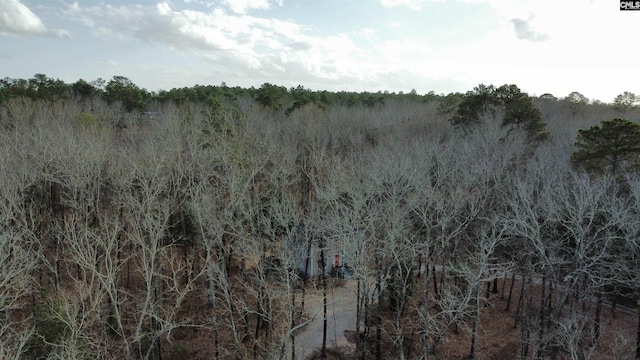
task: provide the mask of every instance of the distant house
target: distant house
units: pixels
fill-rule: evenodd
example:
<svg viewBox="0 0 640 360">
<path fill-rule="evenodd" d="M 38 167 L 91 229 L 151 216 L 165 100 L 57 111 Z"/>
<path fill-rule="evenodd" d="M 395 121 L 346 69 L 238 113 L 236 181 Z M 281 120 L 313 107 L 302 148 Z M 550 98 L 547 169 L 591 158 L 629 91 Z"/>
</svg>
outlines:
<svg viewBox="0 0 640 360">
<path fill-rule="evenodd" d="M 321 239 L 315 238 L 302 238 L 296 250 L 297 259 L 299 259 L 298 266 L 299 273 L 311 277 L 315 277 L 324 274 L 343 278 L 350 277 L 349 265 L 351 260 L 350 255 L 343 245 L 343 238 L 335 236 Z M 324 264 L 322 260 L 324 251 Z M 319 247 L 322 243 L 323 247 Z"/>
<path fill-rule="evenodd" d="M 157 119 L 160 114 L 160 112 L 154 111 L 146 111 L 141 114 L 141 120 L 146 121 L 153 121 Z"/>
</svg>

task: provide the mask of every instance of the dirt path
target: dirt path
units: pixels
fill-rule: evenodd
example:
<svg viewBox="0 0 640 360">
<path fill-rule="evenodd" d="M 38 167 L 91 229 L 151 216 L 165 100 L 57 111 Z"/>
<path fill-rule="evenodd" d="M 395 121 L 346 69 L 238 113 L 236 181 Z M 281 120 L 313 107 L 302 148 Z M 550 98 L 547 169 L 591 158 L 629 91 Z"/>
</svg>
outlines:
<svg viewBox="0 0 640 360">
<path fill-rule="evenodd" d="M 356 324 L 356 281 L 348 280 L 343 286 L 329 289 L 327 291 L 327 348 L 346 346 L 354 346 L 347 341 L 344 335 L 344 330 L 355 330 Z M 321 348 L 323 337 L 323 302 L 322 289 L 316 291 L 307 293 L 307 298 L 305 302 L 305 312 L 313 319 L 296 337 L 296 360 L 306 359 L 314 350 Z"/>
</svg>

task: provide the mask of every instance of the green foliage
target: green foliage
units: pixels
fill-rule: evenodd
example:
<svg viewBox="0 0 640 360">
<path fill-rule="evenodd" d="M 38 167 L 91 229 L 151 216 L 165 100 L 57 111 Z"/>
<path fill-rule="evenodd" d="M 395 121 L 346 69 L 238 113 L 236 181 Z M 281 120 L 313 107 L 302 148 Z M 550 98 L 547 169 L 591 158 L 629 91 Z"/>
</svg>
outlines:
<svg viewBox="0 0 640 360">
<path fill-rule="evenodd" d="M 239 87 L 228 87 L 224 82 L 219 86 L 205 85 L 198 85 L 188 88 L 174 88 L 168 91 L 161 90 L 153 99 L 163 103 L 168 102 L 172 102 L 177 105 L 182 105 L 188 102 L 199 103 L 205 102 L 208 98 L 213 97 L 226 101 L 234 101 L 242 97 L 249 97 L 250 95 L 247 90 Z"/>
<path fill-rule="evenodd" d="M 482 116 L 486 113 L 491 112 L 495 112 L 496 108 L 499 104 L 499 102 L 496 96 L 496 90 L 493 85 L 485 86 L 487 85 L 480 84 L 471 91 L 466 93 L 459 104 L 456 112 L 451 119 L 452 124 L 457 127 L 468 129 L 480 125 L 482 122 Z"/>
<path fill-rule="evenodd" d="M 557 97 L 549 93 L 546 93 L 539 96 L 540 99 L 551 100 L 557 101 Z"/>
<path fill-rule="evenodd" d="M 574 91 L 569 94 L 565 99 L 567 101 L 571 103 L 584 105 L 588 104 L 589 100 L 587 97 L 582 94 L 578 92 Z"/>
<path fill-rule="evenodd" d="M 568 96 L 563 99 L 569 109 L 574 117 L 583 111 L 585 107 L 589 102 L 589 99 L 580 93 L 573 91 Z"/>
<path fill-rule="evenodd" d="M 91 127 L 95 126 L 98 122 L 98 121 L 97 117 L 91 114 L 84 112 L 81 113 L 77 115 L 77 119 L 79 126 L 83 127 Z"/>
<path fill-rule="evenodd" d="M 525 131 L 530 141 L 538 141 L 546 139 L 548 135 L 545 124 L 542 120 L 542 115 L 540 111 L 532 102 L 531 98 L 514 85 L 506 85 L 496 88 L 492 85 L 488 86 L 481 84 L 461 97 L 451 96 L 449 100 L 442 104 L 439 110 L 442 114 L 449 111 L 454 104 L 458 102 L 456 113 L 452 116 L 451 121 L 454 126 L 469 130 L 481 125 L 485 114 L 496 114 L 498 110 L 503 110 L 502 126 L 512 126 Z"/>
<path fill-rule="evenodd" d="M 303 108 L 303 107 L 311 102 L 309 99 L 304 99 L 300 100 L 295 100 L 291 106 L 285 110 L 285 114 L 288 116 L 296 110 L 299 109 Z"/>
<path fill-rule="evenodd" d="M 70 326 L 75 321 L 67 317 L 64 311 L 64 302 L 62 298 L 49 289 L 44 289 L 37 300 L 34 311 L 35 317 L 35 331 L 27 346 L 26 357 L 30 359 L 44 359 L 48 358 L 50 354 L 56 351 L 56 348 L 72 335 L 72 330 Z"/>
<path fill-rule="evenodd" d="M 6 77 L 0 81 L 0 99 L 3 102 L 13 98 L 23 97 L 27 97 L 31 98 L 28 87 L 28 82 L 23 79 L 13 79 Z"/>
<path fill-rule="evenodd" d="M 70 92 L 70 86 L 63 82 L 62 80 L 50 78 L 43 74 L 35 74 L 33 78 L 27 80 L 6 78 L 0 81 L 0 102 L 19 97 L 27 97 L 33 100 L 40 99 L 50 101 L 54 101 L 67 98 Z"/>
<path fill-rule="evenodd" d="M 252 98 L 266 108 L 276 111 L 286 107 L 288 115 L 312 102 L 324 111 L 329 105 L 337 104 L 349 107 L 360 106 L 380 107 L 389 103 L 408 102 L 424 102 L 439 101 L 445 96 L 436 94 L 432 91 L 424 95 L 419 95 L 416 91 L 392 93 L 387 91 L 369 92 L 345 92 L 313 91 L 300 85 L 288 90 L 284 87 L 265 83 L 258 89 L 253 88 L 229 87 L 223 82 L 220 86 L 206 85 L 195 85 L 191 87 L 176 88 L 150 93 L 138 87 L 126 77 L 114 76 L 108 83 L 101 78 L 88 82 L 82 78 L 71 84 L 66 84 L 58 80 L 49 79 L 44 74 L 36 74 L 35 78 L 29 80 L 5 78 L 0 81 L 0 103 L 13 98 L 28 97 L 34 100 L 45 98 L 51 100 L 73 96 L 85 100 L 102 96 L 110 104 L 121 103 L 127 111 L 143 110 L 150 101 L 162 103 L 172 102 L 177 105 L 189 103 L 205 103 L 209 97 L 216 97 L 228 105 L 242 98 Z"/>
<path fill-rule="evenodd" d="M 621 173 L 640 170 L 640 125 L 624 119 L 616 118 L 608 121 L 602 121 L 600 125 L 596 125 L 588 129 L 579 130 L 575 144 L 576 150 L 570 158 L 573 165 L 590 173 L 617 176 Z"/>
<path fill-rule="evenodd" d="M 95 135 L 100 134 L 105 135 L 110 129 L 109 122 L 105 121 L 105 118 L 99 115 L 85 112 L 81 112 L 73 117 L 74 122 L 72 124 L 75 131 L 79 133 L 90 133 Z"/>
<path fill-rule="evenodd" d="M 384 105 L 385 101 L 383 96 L 376 96 L 370 95 L 365 98 L 364 103 L 365 104 L 370 107 L 374 107 L 380 105 Z"/>
<path fill-rule="evenodd" d="M 613 108 L 615 111 L 623 115 L 625 114 L 634 108 L 636 104 L 640 102 L 640 97 L 630 92 L 626 91 L 620 94 L 614 99 Z"/>
<path fill-rule="evenodd" d="M 72 92 L 74 95 L 83 99 L 88 99 L 94 96 L 99 93 L 99 89 L 98 89 L 91 84 L 86 81 L 80 78 L 79 80 L 72 84 L 71 87 Z"/>
<path fill-rule="evenodd" d="M 518 128 L 523 129 L 527 134 L 529 139 L 535 141 L 545 140 L 548 136 L 546 129 L 546 125 L 542 120 L 542 114 L 538 108 L 534 106 L 530 98 L 527 94 L 522 92 L 514 85 L 504 85 L 496 90 L 496 95 L 500 102 L 504 107 L 505 112 L 502 122 L 502 126 L 506 126 L 513 125 Z"/>
<path fill-rule="evenodd" d="M 203 118 L 201 126 L 202 135 L 201 146 L 206 148 L 211 146 L 215 142 L 223 140 L 230 140 L 236 137 L 237 133 L 237 124 L 245 119 L 241 111 L 235 107 L 230 109 L 224 105 L 222 101 L 216 97 L 211 96 L 205 101 L 205 106 L 202 112 Z"/>
<path fill-rule="evenodd" d="M 126 111 L 131 112 L 135 110 L 143 110 L 145 106 L 144 99 L 146 92 L 145 90 L 141 89 L 127 78 L 122 76 L 114 76 L 111 81 L 108 82 L 105 89 L 105 95 L 106 99 L 110 104 L 116 102 L 121 102 Z"/>
<path fill-rule="evenodd" d="M 464 95 L 459 93 L 450 93 L 443 98 L 439 103 L 437 109 L 438 114 L 443 115 L 450 115 L 456 111 L 459 107 L 462 102 Z"/>
<path fill-rule="evenodd" d="M 43 74 L 35 74 L 33 78 L 29 80 L 30 87 L 35 93 L 35 98 L 51 101 L 55 101 L 59 99 L 63 99 L 68 97 L 69 90 L 69 86 L 61 80 L 50 78 Z"/>
<path fill-rule="evenodd" d="M 285 111 L 285 115 L 289 116 L 295 111 L 303 108 L 308 104 L 315 104 L 322 110 L 326 110 L 326 104 L 330 101 L 326 93 L 326 91 L 321 94 L 316 93 L 304 88 L 303 86 L 299 85 L 298 87 L 290 89 L 290 93 L 293 100 L 292 105 L 288 107 Z"/>
<path fill-rule="evenodd" d="M 281 87 L 267 83 L 264 83 L 261 87 L 256 93 L 255 100 L 263 106 L 273 111 L 279 110 L 283 107 L 286 100 L 287 94 L 286 88 Z"/>
</svg>

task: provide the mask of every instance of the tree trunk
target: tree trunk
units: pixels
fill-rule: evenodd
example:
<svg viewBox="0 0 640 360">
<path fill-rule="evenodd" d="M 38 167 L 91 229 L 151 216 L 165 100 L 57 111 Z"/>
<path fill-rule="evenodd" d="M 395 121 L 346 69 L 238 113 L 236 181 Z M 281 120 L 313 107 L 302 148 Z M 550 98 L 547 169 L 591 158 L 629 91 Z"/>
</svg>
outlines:
<svg viewBox="0 0 640 360">
<path fill-rule="evenodd" d="M 422 306 L 423 310 L 422 331 L 421 337 L 422 347 L 422 359 L 427 359 L 428 353 L 428 339 L 427 335 L 428 325 L 428 317 L 429 305 L 428 298 L 429 278 L 431 274 L 429 270 L 429 264 L 427 263 L 425 267 L 425 274 L 423 282 L 423 300 Z M 434 272 L 434 279 L 436 277 Z M 436 284 L 435 280 L 433 284 Z"/>
<path fill-rule="evenodd" d="M 440 278 L 440 287 L 441 289 L 445 286 L 444 285 L 446 274 L 446 268 L 443 262 L 442 266 Z M 439 291 L 438 293 L 434 293 L 434 295 L 438 296 L 440 295 Z M 435 270 L 435 263 L 434 266 L 434 274 L 436 273 Z"/>
<path fill-rule="evenodd" d="M 601 326 L 601 322 L 603 302 L 603 296 L 602 292 L 598 292 L 597 296 L 597 300 L 595 312 L 594 328 L 593 341 L 593 346 L 596 346 L 598 343 L 600 338 Z"/>
<path fill-rule="evenodd" d="M 321 251 L 320 255 L 321 257 L 320 261 L 321 265 L 321 275 L 323 291 L 323 336 L 321 352 L 321 356 L 324 360 L 326 357 L 326 353 L 327 331 L 327 283 L 326 279 L 325 270 L 326 266 L 325 261 L 324 244 L 321 244 Z"/>
<path fill-rule="evenodd" d="M 193 275 L 189 272 L 193 269 L 192 268 L 189 263 L 189 256 L 188 245 L 187 244 L 183 245 L 183 260 L 185 265 L 184 272 L 184 285 L 187 285 L 191 279 L 191 275 Z"/>
<path fill-rule="evenodd" d="M 212 264 L 213 250 L 212 252 L 210 244 L 205 243 L 206 259 L 204 265 L 206 272 L 205 280 L 207 284 L 208 291 L 207 292 L 209 302 L 211 305 L 211 322 L 213 335 L 215 359 L 218 359 L 219 351 L 219 331 L 217 315 L 216 313 L 217 309 L 217 286 L 214 278 L 220 274 L 215 274 Z"/>
<path fill-rule="evenodd" d="M 526 278 L 522 277 L 521 282 L 521 289 L 517 307 L 516 314 L 515 313 L 514 329 L 516 328 L 518 324 L 521 320 L 522 316 L 525 290 L 525 279 Z"/>
<path fill-rule="evenodd" d="M 370 312 L 368 300 L 368 296 L 367 296 L 365 297 L 364 298 L 364 317 L 365 327 L 364 334 L 362 342 L 362 349 L 361 360 L 365 360 L 366 359 L 368 338 L 369 331 L 370 319 L 369 320 L 370 315 L 369 312 Z"/>
<path fill-rule="evenodd" d="M 485 298 L 485 304 L 482 306 L 487 306 L 490 297 L 491 291 L 491 281 L 487 281 L 487 284 Z"/>
<path fill-rule="evenodd" d="M 503 279 L 501 294 L 501 299 L 504 300 L 504 296 L 506 285 L 506 281 L 509 273 L 505 272 Z"/>
<path fill-rule="evenodd" d="M 640 300 L 638 300 L 637 303 L 637 307 L 636 311 L 638 318 L 638 323 L 636 337 L 636 354 L 635 356 L 636 360 L 640 360 Z"/>
<path fill-rule="evenodd" d="M 475 307 L 474 311 L 473 326 L 472 331 L 471 346 L 469 358 L 473 360 L 477 359 L 477 340 L 479 323 L 480 303 L 480 285 L 477 286 L 476 292 Z"/>
<path fill-rule="evenodd" d="M 131 260 L 129 259 L 127 259 L 127 265 L 126 286 L 129 290 L 130 289 L 131 267 Z M 133 254 L 133 242 L 131 241 L 128 242 L 129 245 L 128 254 Z"/>
<path fill-rule="evenodd" d="M 438 294 L 438 285 L 436 272 L 435 265 L 432 266 L 433 281 L 434 291 L 434 295 L 437 296 Z M 443 279 L 444 273 L 444 266 L 443 268 L 443 272 L 441 272 L 441 280 Z M 427 284 L 428 283 L 425 283 L 425 287 Z"/>
<path fill-rule="evenodd" d="M 360 333 L 361 310 L 361 281 L 359 277 L 357 279 L 357 286 L 356 309 L 356 324 L 355 347 L 355 359 L 359 358 Z"/>
<path fill-rule="evenodd" d="M 382 277 L 381 279 L 382 271 L 382 266 L 379 260 L 377 261 L 378 265 L 377 283 L 378 293 L 378 302 L 376 318 L 376 360 L 381 360 L 381 342 L 382 320 L 383 291 L 382 284 Z"/>
<path fill-rule="evenodd" d="M 511 283 L 508 296 L 507 303 L 505 310 L 506 311 L 508 312 L 510 308 L 511 298 L 512 300 L 512 295 L 515 279 L 515 273 L 513 273 L 511 279 Z"/>
<path fill-rule="evenodd" d="M 523 325 L 522 327 L 521 325 L 521 359 L 524 360 L 528 359 L 528 330 L 529 332 L 528 327 Z"/>
<path fill-rule="evenodd" d="M 303 293 L 301 303 L 301 316 L 303 312 L 304 314 L 305 306 L 305 295 L 309 277 L 311 276 L 310 272 L 311 248 L 312 244 L 311 240 L 307 240 L 307 245 L 305 261 L 305 272 L 303 275 Z"/>
<path fill-rule="evenodd" d="M 161 338 L 159 337 L 157 341 L 157 348 L 158 356 L 158 360 L 162 360 L 162 351 L 161 342 Z"/>
<path fill-rule="evenodd" d="M 241 314 L 243 324 L 244 332 L 243 342 L 249 339 L 250 335 L 248 306 L 248 283 L 246 267 L 246 262 L 244 241 L 242 241 L 240 246 L 242 254 L 241 263 L 242 289 L 243 304 Z M 228 284 L 231 284 L 229 275 L 229 271 L 231 262 L 231 254 L 225 257 L 227 260 L 227 264 L 225 264 L 225 272 Z M 257 342 L 257 336 L 256 339 Z"/>
<path fill-rule="evenodd" d="M 541 289 L 540 307 L 539 324 L 539 341 L 538 348 L 536 354 L 537 358 L 541 359 L 543 354 L 545 330 L 544 324 L 545 316 L 545 309 L 546 287 L 546 276 L 543 276 L 542 280 Z"/>
<path fill-rule="evenodd" d="M 296 324 L 295 299 L 296 295 L 295 292 L 295 288 L 292 288 L 291 291 L 291 312 L 290 310 L 291 322 L 290 327 L 292 330 L 295 328 Z M 293 331 L 291 333 L 291 358 L 292 360 L 296 359 L 295 354 L 295 332 Z M 296 279 L 296 284 L 297 282 L 297 278 L 295 278 L 295 272 L 291 278 Z M 284 357 L 284 344 L 283 346 L 282 354 Z"/>
<path fill-rule="evenodd" d="M 553 313 L 553 305 L 552 305 L 554 298 L 553 296 L 555 288 L 553 281 L 550 280 L 548 283 L 548 287 L 547 308 L 547 313 L 546 315 L 547 323 L 546 327 L 549 328 L 550 323 Z"/>
<path fill-rule="evenodd" d="M 533 279 L 532 275 L 530 275 L 527 282 L 529 285 L 529 289 L 527 297 L 527 305 L 525 327 L 527 328 L 526 335 L 525 349 L 524 356 L 527 357 L 529 352 L 529 348 L 531 336 L 531 329 L 533 321 L 532 317 L 533 311 L 533 293 L 532 289 L 533 285 Z"/>
</svg>

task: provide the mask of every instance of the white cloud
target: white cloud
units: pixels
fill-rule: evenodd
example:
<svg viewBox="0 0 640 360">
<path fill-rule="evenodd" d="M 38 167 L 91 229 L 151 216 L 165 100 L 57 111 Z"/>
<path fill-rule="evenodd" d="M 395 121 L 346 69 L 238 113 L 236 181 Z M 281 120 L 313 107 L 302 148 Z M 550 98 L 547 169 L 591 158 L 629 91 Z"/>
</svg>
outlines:
<svg viewBox="0 0 640 360">
<path fill-rule="evenodd" d="M 376 62 L 370 52 L 356 46 L 346 33 L 323 36 L 310 36 L 306 34 L 306 28 L 294 22 L 252 16 L 244 14 L 231 14 L 220 8 L 207 12 L 191 10 L 174 10 L 169 2 L 162 2 L 152 6 L 112 6 L 102 4 L 90 7 L 72 6 L 68 8 L 67 15 L 91 27 L 96 35 L 116 37 L 121 36 L 133 37 L 151 44 L 158 43 L 167 44 L 182 53 L 189 52 L 207 61 L 215 62 L 217 66 L 231 73 L 241 73 L 294 81 L 300 81 L 304 78 L 321 80 L 356 79 L 364 81 L 377 78 L 380 66 L 372 65 Z M 258 6 L 255 2 L 250 6 Z"/>
<path fill-rule="evenodd" d="M 209 0 L 183 0 L 184 3 L 189 4 L 198 4 L 210 8 L 214 8 L 222 6 L 227 8 L 237 14 L 245 14 L 251 10 L 263 10 L 272 9 L 272 4 L 273 2 L 280 7 L 283 6 L 283 0 L 277 0 L 273 1 L 269 0 L 219 0 L 215 1 Z"/>
<path fill-rule="evenodd" d="M 0 0 L 0 34 L 5 35 L 9 34 L 18 35 L 47 36 L 64 37 L 68 37 L 68 33 L 63 30 L 48 30 L 40 18 L 36 15 L 25 5 L 18 0 Z"/>
<path fill-rule="evenodd" d="M 270 8 L 270 4 L 268 0 L 222 0 L 221 2 L 227 5 L 230 9 L 236 13 L 241 14 L 246 14 L 247 10 L 258 9 L 262 10 Z"/>
<path fill-rule="evenodd" d="M 540 0 L 452 0 L 450 1 L 473 6 L 488 6 L 505 22 L 511 24 L 511 32 L 521 40 L 539 41 L 553 39 L 571 40 L 578 43 L 600 40 L 602 36 L 612 29 L 623 27 L 627 30 L 637 32 L 637 18 L 628 16 L 622 16 L 616 4 L 612 4 L 610 0 L 576 0 L 572 1 Z M 380 0 L 381 5 L 387 7 L 407 7 L 414 10 L 420 10 L 425 3 L 447 3 L 440 0 Z"/>
<path fill-rule="evenodd" d="M 389 8 L 393 7 L 406 6 L 413 10 L 420 10 L 421 8 L 422 3 L 426 2 L 428 0 L 381 0 L 381 5 L 385 7 Z"/>
<path fill-rule="evenodd" d="M 619 89 L 632 88 L 640 75 L 633 67 L 626 67 L 627 77 L 620 77 L 620 68 L 612 58 L 634 58 L 633 37 L 638 28 L 637 18 L 620 12 L 617 5 L 605 0 L 578 0 L 567 2 L 552 0 L 455 0 L 460 4 L 476 7 L 481 11 L 495 13 L 497 21 L 490 22 L 485 29 L 468 29 L 478 35 L 473 40 L 444 44 L 433 57 L 425 58 L 425 66 L 436 66 L 443 76 L 458 79 L 472 87 L 480 83 L 491 83 L 498 85 L 505 83 L 514 83 L 524 88 L 535 88 L 563 95 L 569 92 L 568 88 L 581 89 L 596 88 L 591 95 L 607 100 L 610 95 L 604 95 L 613 85 L 614 79 L 622 79 L 614 86 Z M 381 0 L 382 5 L 395 6 L 417 7 L 439 0 Z M 411 69 L 410 59 L 401 63 Z M 417 75 L 420 68 L 416 66 L 414 71 Z M 608 84 L 605 86 L 598 86 L 594 84 Z"/>
<path fill-rule="evenodd" d="M 120 64 L 114 60 L 110 59 L 103 59 L 98 62 L 99 65 L 107 67 L 116 67 Z"/>
<path fill-rule="evenodd" d="M 532 28 L 527 20 L 523 20 L 518 18 L 515 18 L 511 20 L 514 27 L 515 32 L 518 39 L 522 39 L 529 40 L 535 42 L 544 41 L 549 39 L 549 36 L 538 32 L 533 29 Z"/>
</svg>

